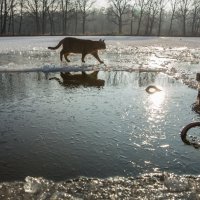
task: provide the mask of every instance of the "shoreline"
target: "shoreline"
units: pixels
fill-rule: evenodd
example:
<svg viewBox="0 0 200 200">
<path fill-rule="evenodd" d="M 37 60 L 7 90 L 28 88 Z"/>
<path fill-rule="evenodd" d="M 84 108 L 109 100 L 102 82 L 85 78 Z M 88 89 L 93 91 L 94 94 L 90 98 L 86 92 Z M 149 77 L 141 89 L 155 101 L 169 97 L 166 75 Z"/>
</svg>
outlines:
<svg viewBox="0 0 200 200">
<path fill-rule="evenodd" d="M 15 199 L 16 197 L 20 198 L 33 199 L 102 199 L 161 199 L 170 199 L 175 197 L 179 199 L 198 199 L 200 194 L 200 190 L 199 186 L 200 182 L 200 176 L 182 175 L 178 175 L 171 173 L 163 172 L 161 173 L 154 173 L 144 174 L 140 176 L 136 177 L 111 177 L 103 179 L 101 178 L 93 178 L 81 177 L 74 179 L 70 179 L 63 181 L 56 182 L 42 178 L 26 177 L 24 181 L 20 181 L 8 182 L 0 183 L 0 197 L 3 199 Z"/>
</svg>

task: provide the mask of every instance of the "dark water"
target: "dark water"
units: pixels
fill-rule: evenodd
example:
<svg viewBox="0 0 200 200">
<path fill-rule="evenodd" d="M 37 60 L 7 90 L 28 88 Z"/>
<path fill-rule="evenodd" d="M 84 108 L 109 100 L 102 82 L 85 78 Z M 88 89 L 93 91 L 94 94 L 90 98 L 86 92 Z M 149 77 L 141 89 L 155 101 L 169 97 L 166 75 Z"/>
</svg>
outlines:
<svg viewBox="0 0 200 200">
<path fill-rule="evenodd" d="M 113 176 L 135 176 L 145 172 L 169 171 L 179 174 L 199 174 L 200 155 L 199 151 L 183 144 L 180 138 L 179 133 L 183 126 L 193 121 L 198 121 L 200 117 L 191 110 L 191 105 L 195 101 L 197 92 L 163 74 L 155 73 L 99 72 L 98 78 L 105 81 L 104 86 L 96 87 L 95 83 L 86 84 L 82 82 L 74 85 L 70 83 L 64 84 L 48 78 L 56 77 L 61 79 L 59 73 L 0 73 L 0 181 L 22 180 L 27 176 L 42 177 L 55 180 L 63 180 L 80 176 L 95 177 L 103 178 Z M 150 84 L 158 85 L 163 91 L 152 95 L 146 93 L 145 88 Z"/>
</svg>

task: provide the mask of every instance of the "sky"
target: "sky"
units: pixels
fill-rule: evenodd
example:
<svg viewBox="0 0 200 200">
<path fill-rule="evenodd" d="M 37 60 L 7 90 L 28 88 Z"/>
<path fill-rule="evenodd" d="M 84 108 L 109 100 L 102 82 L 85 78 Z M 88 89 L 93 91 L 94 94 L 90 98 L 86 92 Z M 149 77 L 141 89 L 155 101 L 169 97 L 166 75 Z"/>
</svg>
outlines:
<svg viewBox="0 0 200 200">
<path fill-rule="evenodd" d="M 98 6 L 102 7 L 106 7 L 108 4 L 108 0 L 96 0 L 96 4 L 95 7 Z"/>
</svg>

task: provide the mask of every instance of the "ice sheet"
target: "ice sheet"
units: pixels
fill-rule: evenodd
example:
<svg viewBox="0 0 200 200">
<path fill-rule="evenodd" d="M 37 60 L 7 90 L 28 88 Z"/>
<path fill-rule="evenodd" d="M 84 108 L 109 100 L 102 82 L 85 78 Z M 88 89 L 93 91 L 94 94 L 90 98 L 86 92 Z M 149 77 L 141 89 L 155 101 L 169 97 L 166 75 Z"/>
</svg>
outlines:
<svg viewBox="0 0 200 200">
<path fill-rule="evenodd" d="M 106 50 L 99 51 L 99 56 L 105 63 L 105 65 L 99 64 L 97 60 L 90 55 L 86 56 L 86 62 L 84 65 L 81 61 L 81 55 L 70 55 L 69 57 L 72 62 L 68 63 L 64 61 L 61 63 L 59 59 L 59 50 L 53 51 L 46 48 L 49 46 L 54 46 L 64 37 L 60 36 L 53 37 L 47 36 L 42 37 L 4 37 L 0 38 L 0 72 L 19 71 L 31 71 L 53 72 L 62 71 L 86 71 L 99 70 L 108 71 L 123 70 L 127 71 L 146 70 L 154 70 L 166 72 L 177 79 L 180 79 L 192 85 L 193 88 L 196 73 L 199 72 L 200 48 L 200 42 L 198 38 L 185 38 L 149 37 L 142 37 L 120 36 L 117 37 L 107 36 L 102 37 L 94 36 L 81 37 L 79 38 L 97 40 L 100 38 L 105 40 L 107 46 Z"/>
</svg>

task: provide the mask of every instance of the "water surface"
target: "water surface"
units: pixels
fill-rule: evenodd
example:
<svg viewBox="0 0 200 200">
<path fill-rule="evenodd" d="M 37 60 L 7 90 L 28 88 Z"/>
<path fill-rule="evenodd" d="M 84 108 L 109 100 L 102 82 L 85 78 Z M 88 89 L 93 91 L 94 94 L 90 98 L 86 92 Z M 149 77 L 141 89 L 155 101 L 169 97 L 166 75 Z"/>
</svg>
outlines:
<svg viewBox="0 0 200 200">
<path fill-rule="evenodd" d="M 172 78 L 160 73 L 137 72 L 131 73 L 122 71 L 116 72 L 110 72 L 100 71 L 97 78 L 105 81 L 104 86 L 98 87 L 93 86 L 87 87 L 80 84 L 75 86 L 60 83 L 56 80 L 49 80 L 49 78 L 56 77 L 62 81 L 59 73 L 0 73 L 0 80 L 0 173 L 1 181 L 16 180 L 22 180 L 27 176 L 41 176 L 49 179 L 60 180 L 82 176 L 103 178 L 114 176 L 136 176 L 142 173 L 164 171 L 173 172 L 179 174 L 199 174 L 199 151 L 183 144 L 179 135 L 181 128 L 190 122 L 199 120 L 199 116 L 190 109 L 196 98 L 197 92 Z M 150 95 L 144 89 L 151 84 L 157 85 L 163 91 Z"/>
</svg>

